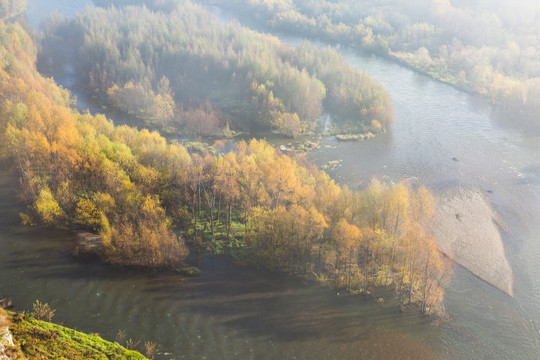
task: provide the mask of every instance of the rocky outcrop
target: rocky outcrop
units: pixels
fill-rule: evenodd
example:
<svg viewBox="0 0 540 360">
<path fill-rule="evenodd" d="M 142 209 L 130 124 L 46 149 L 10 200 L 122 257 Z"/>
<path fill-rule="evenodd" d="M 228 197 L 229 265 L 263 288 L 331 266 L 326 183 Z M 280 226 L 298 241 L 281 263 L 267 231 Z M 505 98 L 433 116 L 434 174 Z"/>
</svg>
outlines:
<svg viewBox="0 0 540 360">
<path fill-rule="evenodd" d="M 8 360 L 12 359 L 15 355 L 13 338 L 9 329 L 7 317 L 0 308 L 0 360 Z"/>
<path fill-rule="evenodd" d="M 444 191 L 437 196 L 437 219 L 432 229 L 441 251 L 465 268 L 481 279 L 510 295 L 513 296 L 513 273 L 506 256 L 501 236 L 500 230 L 507 230 L 503 219 L 492 207 L 488 198 L 480 189 L 456 187 Z"/>
</svg>

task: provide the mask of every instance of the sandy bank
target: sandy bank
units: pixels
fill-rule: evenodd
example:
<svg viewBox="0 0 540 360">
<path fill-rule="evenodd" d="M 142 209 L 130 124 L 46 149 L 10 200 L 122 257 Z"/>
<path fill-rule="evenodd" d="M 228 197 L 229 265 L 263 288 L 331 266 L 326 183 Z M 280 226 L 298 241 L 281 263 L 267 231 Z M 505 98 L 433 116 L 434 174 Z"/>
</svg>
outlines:
<svg viewBox="0 0 540 360">
<path fill-rule="evenodd" d="M 433 232 L 438 242 L 441 251 L 478 277 L 508 294 L 513 296 L 513 273 L 506 256 L 499 229 L 506 229 L 506 225 L 500 215 L 493 209 L 487 196 L 480 189 L 455 187 L 441 192 L 437 197 L 437 209 L 438 217 L 433 228 Z"/>
</svg>

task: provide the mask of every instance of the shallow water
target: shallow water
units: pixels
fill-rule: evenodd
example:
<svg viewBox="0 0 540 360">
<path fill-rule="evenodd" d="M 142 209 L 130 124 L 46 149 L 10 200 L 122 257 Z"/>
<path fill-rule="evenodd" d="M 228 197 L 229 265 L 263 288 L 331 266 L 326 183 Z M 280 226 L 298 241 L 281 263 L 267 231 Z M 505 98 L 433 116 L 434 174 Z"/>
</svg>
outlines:
<svg viewBox="0 0 540 360">
<path fill-rule="evenodd" d="M 125 329 L 130 337 L 156 341 L 161 352 L 159 359 L 181 358 L 200 359 L 208 358 L 255 359 L 265 358 L 340 359 L 374 358 L 379 359 L 536 359 L 540 357 L 539 335 L 536 327 L 540 320 L 540 132 L 517 124 L 516 116 L 502 113 L 484 101 L 383 59 L 342 47 L 338 50 L 356 67 L 366 71 L 384 83 L 393 100 L 396 119 L 391 130 L 375 139 L 359 143 L 340 143 L 331 138 L 323 139 L 322 149 L 311 154 L 310 159 L 321 166 L 331 160 L 343 159 L 342 166 L 330 172 L 337 180 L 353 187 L 364 187 L 374 175 L 388 183 L 406 179 L 413 183 L 423 183 L 435 191 L 460 184 L 493 191 L 487 195 L 508 224 L 509 231 L 502 234 L 506 252 L 515 274 L 514 299 L 507 296 L 458 267 L 444 299 L 451 321 L 438 327 L 417 314 L 401 314 L 385 292 L 386 303 L 379 304 L 354 296 L 344 296 L 280 276 L 235 266 L 224 260 L 206 259 L 201 266 L 203 274 L 200 278 L 183 280 L 171 273 L 142 273 L 106 267 L 94 262 L 78 262 L 71 256 L 73 236 L 68 233 L 19 226 L 15 195 L 16 181 L 4 172 L 0 172 L 0 293 L 12 297 L 19 309 L 28 309 L 37 297 L 57 309 L 56 320 L 85 331 L 97 332 L 112 340 L 119 329 Z M 85 6 L 89 1 L 47 1 L 46 9 L 55 8 L 69 15 L 79 6 Z M 44 14 L 44 1 L 29 0 L 31 11 Z M 285 41 L 296 43 L 303 39 L 278 35 Z M 58 78 L 60 82 L 69 88 L 70 82 Z M 231 15 L 221 13 L 222 20 Z"/>
</svg>

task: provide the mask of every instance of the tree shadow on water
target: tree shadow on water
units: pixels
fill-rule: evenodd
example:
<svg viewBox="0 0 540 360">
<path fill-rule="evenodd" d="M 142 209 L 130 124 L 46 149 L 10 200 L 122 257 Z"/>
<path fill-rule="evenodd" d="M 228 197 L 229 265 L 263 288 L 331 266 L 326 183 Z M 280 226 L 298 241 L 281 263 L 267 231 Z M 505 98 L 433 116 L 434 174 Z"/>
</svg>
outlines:
<svg viewBox="0 0 540 360">
<path fill-rule="evenodd" d="M 176 308 L 183 312 L 200 314 L 213 319 L 223 326 L 233 329 L 237 335 L 247 338 L 260 337 L 282 342 L 317 341 L 322 339 L 326 342 L 345 344 L 356 342 L 360 339 L 373 339 L 374 334 L 380 334 L 382 326 L 395 322 L 396 317 L 403 317 L 397 308 L 392 305 L 384 306 L 364 297 L 338 294 L 331 289 L 301 282 L 283 275 L 234 265 L 225 261 L 225 264 L 219 264 L 210 270 L 203 270 L 201 277 L 184 281 L 181 286 L 175 284 L 175 280 L 162 278 L 149 284 L 145 289 L 153 298 L 155 303 L 166 303 L 168 308 Z M 415 314 L 411 318 L 413 322 L 426 322 Z"/>
</svg>

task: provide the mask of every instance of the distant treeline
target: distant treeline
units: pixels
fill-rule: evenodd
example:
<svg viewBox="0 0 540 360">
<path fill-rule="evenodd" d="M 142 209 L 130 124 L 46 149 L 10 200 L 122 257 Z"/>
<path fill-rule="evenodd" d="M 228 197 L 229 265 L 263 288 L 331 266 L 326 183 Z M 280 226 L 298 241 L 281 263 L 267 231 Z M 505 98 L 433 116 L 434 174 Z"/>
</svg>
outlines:
<svg viewBox="0 0 540 360">
<path fill-rule="evenodd" d="M 0 0 L 0 19 L 4 21 L 23 13 L 27 7 L 27 0 Z"/>
<path fill-rule="evenodd" d="M 209 249 L 215 253 L 226 251 L 251 264 L 316 280 L 338 289 L 373 294 L 377 286 L 393 286 L 403 307 L 417 305 L 425 314 L 441 311 L 445 284 L 449 274 L 448 265 L 436 248 L 434 240 L 427 230 L 434 214 L 434 200 L 423 186 L 415 190 L 404 184 L 387 186 L 375 180 L 364 192 L 353 192 L 337 185 L 325 174 L 304 159 L 285 156 L 264 141 L 237 142 L 233 147 L 221 142 L 214 145 L 215 154 L 205 151 L 191 154 L 181 145 L 168 142 L 157 133 L 124 126 L 115 126 L 103 116 L 92 116 L 74 111 L 69 93 L 38 74 L 34 65 L 36 50 L 31 39 L 18 24 L 6 25 L 0 23 L 0 71 L 0 159 L 17 173 L 21 183 L 20 197 L 26 207 L 20 216 L 24 223 L 85 230 L 101 234 L 105 248 L 99 255 L 106 261 L 114 264 L 173 268 L 183 264 L 187 254 L 185 238 L 195 253 Z"/>
<path fill-rule="evenodd" d="M 341 0 L 337 1 L 319 0 L 198 0 L 206 4 L 215 4 L 238 11 L 248 17 L 266 21 L 268 26 L 284 31 L 346 44 L 389 56 L 438 79 L 487 96 L 495 103 L 512 110 L 540 111 L 540 3 L 536 1 L 518 0 L 454 0 Z"/>
<path fill-rule="evenodd" d="M 58 49 L 75 48 L 74 62 L 81 83 L 117 109 L 136 115 L 162 129 L 176 131 L 185 127 L 194 132 L 209 135 L 220 135 L 227 123 L 234 129 L 251 131 L 263 129 L 277 129 L 280 133 L 293 137 L 312 130 L 317 126 L 322 110 L 333 115 L 335 127 L 343 132 L 376 132 L 384 130 L 393 120 L 392 104 L 385 88 L 366 74 L 354 70 L 334 51 L 317 49 L 307 42 L 295 48 L 282 43 L 276 38 L 258 34 L 242 27 L 238 23 L 222 24 L 202 8 L 181 0 L 172 11 L 157 11 L 154 4 L 151 8 L 134 6 L 90 9 L 68 21 L 50 19 L 46 30 L 47 36 L 44 42 L 44 54 L 61 53 Z"/>
<path fill-rule="evenodd" d="M 153 10 L 170 12 L 176 8 L 178 4 L 178 0 L 93 0 L 93 2 L 96 6 L 105 7 L 114 6 L 118 7 L 125 6 L 145 6 Z"/>
</svg>

